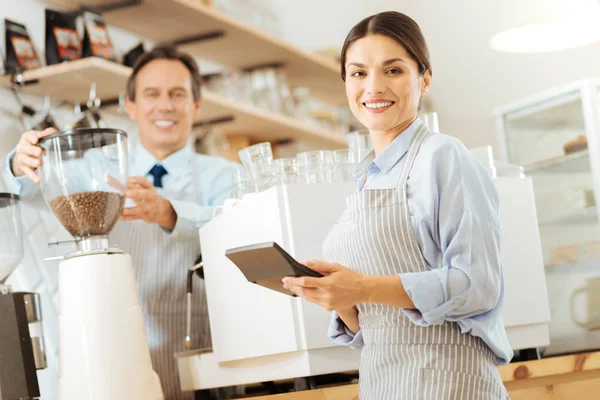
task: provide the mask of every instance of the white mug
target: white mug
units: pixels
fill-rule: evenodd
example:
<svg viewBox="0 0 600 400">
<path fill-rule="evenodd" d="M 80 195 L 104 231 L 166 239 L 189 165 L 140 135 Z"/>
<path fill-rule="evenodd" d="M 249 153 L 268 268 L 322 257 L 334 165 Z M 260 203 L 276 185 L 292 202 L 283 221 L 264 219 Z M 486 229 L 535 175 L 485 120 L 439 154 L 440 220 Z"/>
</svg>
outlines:
<svg viewBox="0 0 600 400">
<path fill-rule="evenodd" d="M 586 279 L 586 286 L 579 288 L 572 293 L 570 297 L 570 315 L 573 322 L 589 331 L 600 329 L 600 277 L 595 277 Z M 585 308 L 587 316 L 587 321 L 582 321 L 577 318 L 575 310 L 575 299 L 582 294 L 585 294 L 586 302 Z"/>
</svg>

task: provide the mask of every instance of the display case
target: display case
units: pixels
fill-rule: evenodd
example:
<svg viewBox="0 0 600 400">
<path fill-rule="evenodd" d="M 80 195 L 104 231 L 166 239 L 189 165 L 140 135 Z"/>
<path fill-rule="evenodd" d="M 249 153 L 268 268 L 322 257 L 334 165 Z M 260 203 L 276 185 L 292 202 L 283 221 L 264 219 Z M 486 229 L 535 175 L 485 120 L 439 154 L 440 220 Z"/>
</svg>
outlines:
<svg viewBox="0 0 600 400">
<path fill-rule="evenodd" d="M 551 355 L 600 348 L 600 237 L 599 210 L 596 203 L 600 196 L 600 80 L 587 79 L 537 94 L 498 109 L 495 114 L 500 157 L 512 163 L 523 165 L 525 174 L 531 177 L 533 182 L 542 248 L 551 309 L 550 342 L 544 354 Z"/>
</svg>

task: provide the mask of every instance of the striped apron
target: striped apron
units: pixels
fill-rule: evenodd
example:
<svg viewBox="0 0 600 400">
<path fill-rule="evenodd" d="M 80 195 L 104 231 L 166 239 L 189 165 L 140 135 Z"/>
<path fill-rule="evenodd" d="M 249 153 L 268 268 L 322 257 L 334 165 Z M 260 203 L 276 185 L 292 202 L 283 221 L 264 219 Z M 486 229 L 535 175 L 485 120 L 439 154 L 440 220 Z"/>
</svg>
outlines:
<svg viewBox="0 0 600 400">
<path fill-rule="evenodd" d="M 149 224 L 142 221 L 120 221 L 110 235 L 110 241 L 131 256 L 136 277 L 137 288 L 143 312 L 147 339 L 154 370 L 160 378 L 166 400 L 193 400 L 193 392 L 183 393 L 180 388 L 176 361 L 173 356 L 175 352 L 185 351 L 186 305 L 186 290 L 187 270 L 192 267 L 200 252 L 199 237 L 183 240 L 175 240 L 157 224 Z M 203 348 L 211 346 L 210 332 L 204 284 L 202 279 L 195 279 L 193 291 L 192 322 L 192 341 L 194 348 Z M 157 189 L 163 197 L 193 202 L 193 194 Z"/>
<path fill-rule="evenodd" d="M 371 303 L 357 305 L 359 313 L 359 322 L 364 341 L 359 367 L 359 391 L 361 400 L 405 399 L 410 400 L 430 399 L 435 400 L 454 399 L 477 400 L 509 398 L 497 370 L 495 355 L 480 338 L 461 332 L 457 323 L 447 321 L 441 325 L 420 327 L 411 322 L 399 308 Z M 348 197 L 346 210 L 326 238 L 323 247 L 324 254 L 328 261 L 346 266 L 366 275 L 390 276 L 411 272 L 426 271 L 430 268 L 421 253 L 412 230 L 406 190 L 408 177 L 423 139 L 430 134 L 424 124 L 418 129 L 406 155 L 407 159 L 397 188 L 378 190 L 365 190 L 357 192 Z"/>
</svg>

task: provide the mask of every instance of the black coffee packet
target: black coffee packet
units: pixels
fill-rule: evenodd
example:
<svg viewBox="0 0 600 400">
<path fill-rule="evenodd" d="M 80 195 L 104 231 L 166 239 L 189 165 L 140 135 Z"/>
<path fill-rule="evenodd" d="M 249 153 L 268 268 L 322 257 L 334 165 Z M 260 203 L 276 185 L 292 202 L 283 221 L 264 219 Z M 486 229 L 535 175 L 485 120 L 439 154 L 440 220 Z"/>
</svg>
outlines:
<svg viewBox="0 0 600 400">
<path fill-rule="evenodd" d="M 76 28 L 76 15 L 46 9 L 46 57 L 47 65 L 51 65 L 67 61 L 76 60 L 82 58 L 82 44 Z"/>
<path fill-rule="evenodd" d="M 111 41 L 107 31 L 106 25 L 102 16 L 100 13 L 93 10 L 84 8 L 83 15 L 84 29 L 83 52 L 83 57 L 89 57 L 94 56 L 117 62 L 117 57 Z"/>
<path fill-rule="evenodd" d="M 136 63 L 137 59 L 145 53 L 145 50 L 143 44 L 144 43 L 140 43 L 124 55 L 122 63 L 127 66 L 129 67 L 133 67 Z"/>
<path fill-rule="evenodd" d="M 27 30 L 25 26 L 5 18 L 5 36 L 6 58 L 6 73 L 13 74 L 32 69 L 39 68 L 41 65 L 34 47 Z"/>
</svg>

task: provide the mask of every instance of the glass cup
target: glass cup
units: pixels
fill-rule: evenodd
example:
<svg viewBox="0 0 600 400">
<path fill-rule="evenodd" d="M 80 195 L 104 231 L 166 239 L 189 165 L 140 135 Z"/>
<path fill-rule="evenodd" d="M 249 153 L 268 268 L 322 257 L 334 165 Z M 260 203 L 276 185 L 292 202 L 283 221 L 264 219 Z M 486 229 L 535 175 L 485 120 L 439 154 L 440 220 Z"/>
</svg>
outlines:
<svg viewBox="0 0 600 400">
<path fill-rule="evenodd" d="M 340 150 L 335 150 L 333 153 L 334 167 L 332 180 L 335 182 L 354 182 L 353 170 L 360 160 L 359 159 L 360 152 L 356 149 L 344 149 Z"/>
<path fill-rule="evenodd" d="M 368 131 L 353 131 L 346 134 L 346 138 L 348 145 L 348 149 L 371 149 L 372 145 L 370 137 Z"/>
<path fill-rule="evenodd" d="M 238 154 L 243 165 L 247 170 L 252 171 L 254 167 L 266 165 L 273 163 L 273 155 L 271 145 L 269 142 L 263 142 L 245 148 L 239 151 Z"/>
<path fill-rule="evenodd" d="M 299 175 L 297 162 L 295 158 L 282 158 L 274 161 L 275 173 L 278 186 L 279 185 L 291 184 L 295 184 L 300 182 L 300 175 Z"/>
<path fill-rule="evenodd" d="M 255 186 L 253 181 L 250 176 L 246 170 L 241 169 L 237 170 L 232 179 L 232 198 L 237 199 L 241 199 L 245 194 L 249 193 L 253 193 L 255 190 Z"/>
<path fill-rule="evenodd" d="M 250 146 L 239 151 L 238 154 L 243 166 L 245 167 L 256 186 L 257 190 L 262 190 L 268 186 L 271 179 L 273 158 L 271 145 L 268 141 Z"/>
<path fill-rule="evenodd" d="M 322 150 L 320 151 L 312 151 L 300 153 L 297 156 L 297 161 L 299 168 L 300 178 L 306 183 L 328 183 L 332 182 L 333 168 L 333 155 L 332 151 Z"/>
</svg>

